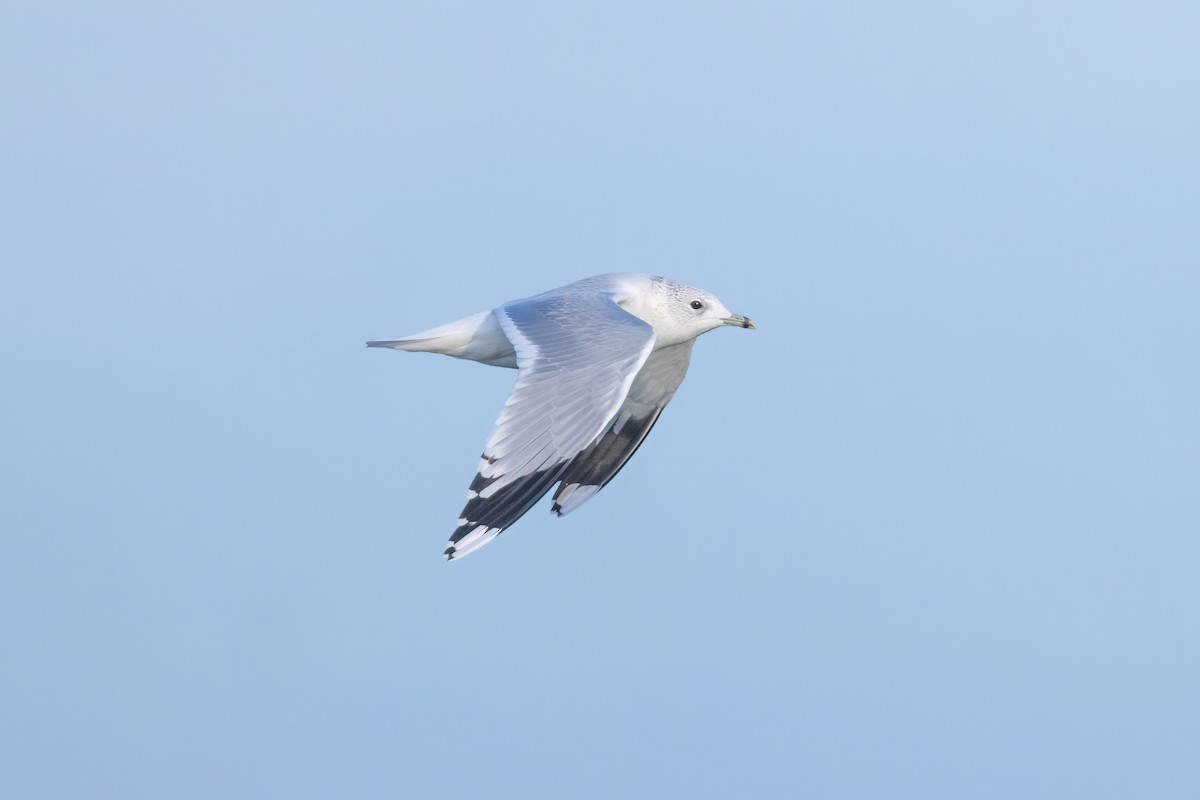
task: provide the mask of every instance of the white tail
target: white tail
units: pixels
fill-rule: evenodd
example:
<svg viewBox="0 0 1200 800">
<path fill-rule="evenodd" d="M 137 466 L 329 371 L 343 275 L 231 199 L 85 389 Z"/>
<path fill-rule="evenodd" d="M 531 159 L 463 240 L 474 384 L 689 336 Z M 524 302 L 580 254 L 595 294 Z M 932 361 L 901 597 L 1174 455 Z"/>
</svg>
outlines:
<svg viewBox="0 0 1200 800">
<path fill-rule="evenodd" d="M 367 342 L 367 347 L 383 347 L 407 351 L 438 353 L 499 366 L 516 368 L 515 353 L 511 343 L 505 335 L 494 315 L 488 311 L 402 338 L 372 340 Z"/>
</svg>

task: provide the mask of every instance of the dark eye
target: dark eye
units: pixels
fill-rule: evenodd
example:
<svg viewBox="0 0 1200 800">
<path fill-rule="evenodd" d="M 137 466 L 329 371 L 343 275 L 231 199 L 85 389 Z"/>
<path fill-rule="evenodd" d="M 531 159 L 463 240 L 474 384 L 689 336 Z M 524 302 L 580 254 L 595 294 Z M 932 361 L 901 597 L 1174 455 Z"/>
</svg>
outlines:
<svg viewBox="0 0 1200 800">
<path fill-rule="evenodd" d="M 698 300 L 693 300 L 690 304 L 691 308 L 697 310 L 701 309 L 704 305 L 702 301 Z"/>
</svg>

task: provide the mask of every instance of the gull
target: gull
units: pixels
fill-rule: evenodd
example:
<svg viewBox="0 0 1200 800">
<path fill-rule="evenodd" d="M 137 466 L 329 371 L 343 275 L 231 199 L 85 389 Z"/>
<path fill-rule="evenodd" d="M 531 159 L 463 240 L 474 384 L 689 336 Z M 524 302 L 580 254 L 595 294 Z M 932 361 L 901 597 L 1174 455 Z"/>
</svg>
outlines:
<svg viewBox="0 0 1200 800">
<path fill-rule="evenodd" d="M 465 506 L 443 554 L 448 561 L 466 556 L 493 539 L 531 509 L 557 483 L 551 511 L 560 517 L 576 509 L 611 481 L 642 443 L 685 376 L 696 337 L 721 326 L 755 329 L 752 320 L 729 311 L 713 294 L 681 282 L 646 274 L 612 273 L 592 277 L 404 338 L 368 341 L 367 346 L 442 354 L 518 370 L 515 384 L 484 448 Z"/>
</svg>

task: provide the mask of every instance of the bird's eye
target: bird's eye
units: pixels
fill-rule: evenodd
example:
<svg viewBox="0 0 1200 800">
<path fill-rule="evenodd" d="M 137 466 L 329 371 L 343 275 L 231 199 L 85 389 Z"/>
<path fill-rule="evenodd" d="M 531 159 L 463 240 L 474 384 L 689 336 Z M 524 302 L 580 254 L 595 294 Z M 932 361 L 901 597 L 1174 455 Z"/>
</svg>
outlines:
<svg viewBox="0 0 1200 800">
<path fill-rule="evenodd" d="M 702 301 L 698 300 L 693 300 L 690 304 L 691 308 L 697 310 L 701 309 L 704 305 Z"/>
</svg>

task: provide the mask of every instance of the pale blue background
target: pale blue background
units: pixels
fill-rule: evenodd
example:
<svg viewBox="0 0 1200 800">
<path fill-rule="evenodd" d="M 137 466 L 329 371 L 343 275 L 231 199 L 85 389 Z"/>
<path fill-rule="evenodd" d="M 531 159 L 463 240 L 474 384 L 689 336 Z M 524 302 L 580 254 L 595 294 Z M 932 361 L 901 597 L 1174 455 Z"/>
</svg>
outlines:
<svg viewBox="0 0 1200 800">
<path fill-rule="evenodd" d="M 445 797 L 1194 798 L 1200 795 L 1200 109 L 1200 6 L 1193 2 L 961 3 L 54 3 L 6 2 L 0 17 L 0 345 L 3 355 L 0 794 L 7 798 Z M 443 358 L 365 350 L 364 339 L 405 334 L 604 270 L 659 272 L 704 286 L 761 327 L 704 336 L 683 389 L 638 457 L 600 497 L 561 521 L 540 506 L 487 549 L 454 566 L 439 557 L 513 373 Z"/>
</svg>

